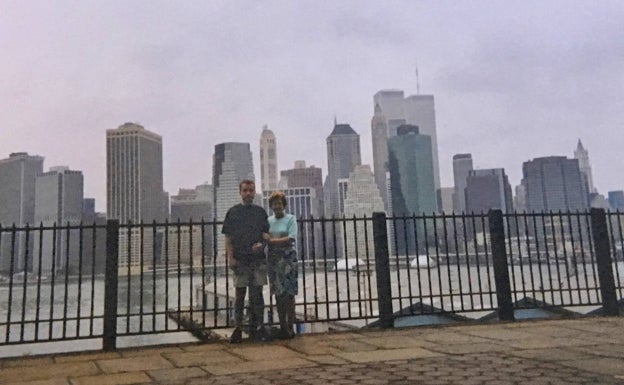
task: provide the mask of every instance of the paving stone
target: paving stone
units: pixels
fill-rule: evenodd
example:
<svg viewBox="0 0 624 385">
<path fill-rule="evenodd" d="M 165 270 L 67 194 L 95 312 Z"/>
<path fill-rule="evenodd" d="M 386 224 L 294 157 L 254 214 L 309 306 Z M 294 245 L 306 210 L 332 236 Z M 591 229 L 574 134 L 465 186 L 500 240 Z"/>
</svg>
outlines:
<svg viewBox="0 0 624 385">
<path fill-rule="evenodd" d="M 438 353 L 457 354 L 477 353 L 490 352 L 502 352 L 510 349 L 506 346 L 498 344 L 492 342 L 486 343 L 480 342 L 482 343 L 466 344 L 468 343 L 454 344 L 438 344 L 433 347 L 428 348 Z"/>
<path fill-rule="evenodd" d="M 60 378 L 53 378 L 42 380 L 29 381 L 25 382 L 19 382 L 13 383 L 10 385 L 70 385 L 70 384 L 69 380 L 63 377 L 58 377 Z"/>
<path fill-rule="evenodd" d="M 330 346 L 323 342 L 317 340 L 307 339 L 296 339 L 288 342 L 285 346 L 300 353 L 305 354 L 331 354 L 339 350 L 334 347 Z"/>
<path fill-rule="evenodd" d="M 210 376 L 211 375 L 197 367 L 189 367 L 191 368 L 186 368 L 164 369 L 148 371 L 148 375 L 154 379 L 158 384 L 179 384 L 184 382 L 189 379 L 193 378 Z"/>
<path fill-rule="evenodd" d="M 345 359 L 338 357 L 334 355 L 307 355 L 305 358 L 308 360 L 315 362 L 319 364 L 328 365 L 343 365 L 349 363 Z"/>
<path fill-rule="evenodd" d="M 619 344 L 602 344 L 604 345 L 589 346 L 577 347 L 571 348 L 576 351 L 588 353 L 588 355 L 597 356 L 609 357 L 614 358 L 620 358 L 624 359 L 624 348 Z"/>
<path fill-rule="evenodd" d="M 353 352 L 372 351 L 378 348 L 362 341 L 350 340 L 334 340 L 328 342 L 327 341 L 328 345 L 339 350 L 343 352 Z"/>
<path fill-rule="evenodd" d="M 104 359 L 109 359 L 118 358 L 121 356 L 116 352 L 102 352 L 98 353 L 94 353 L 65 355 L 54 357 L 54 361 L 59 363 L 66 362 L 75 362 L 92 361 Z"/>
<path fill-rule="evenodd" d="M 505 342 L 508 346 L 519 349 L 540 349 L 575 346 L 587 346 L 592 344 L 587 341 L 568 337 L 549 337 L 545 336 L 543 337 L 534 337 L 529 339 L 519 340 L 512 340 Z"/>
<path fill-rule="evenodd" d="M 575 360 L 586 359 L 596 357 L 583 352 L 570 349 L 560 348 L 547 348 L 545 349 L 536 349 L 514 350 L 508 351 L 507 354 L 519 357 L 543 360 L 546 361 L 554 361 Z"/>
<path fill-rule="evenodd" d="M 81 362 L 79 363 L 56 363 L 39 365 L 34 369 L 30 367 L 17 367 L 0 369 L 0 384 L 15 384 L 13 383 L 64 377 L 71 375 L 77 376 L 84 375 L 93 375 L 101 372 L 93 362 Z"/>
<path fill-rule="evenodd" d="M 490 329 L 482 328 L 468 331 L 464 333 L 467 334 L 484 338 L 507 341 L 510 340 L 530 338 L 532 335 L 529 333 L 521 330 L 505 328 L 494 328 Z"/>
<path fill-rule="evenodd" d="M 201 367 L 208 372 L 215 375 L 222 375 L 247 372 L 256 372 L 272 370 L 278 370 L 302 367 L 315 365 L 314 363 L 300 358 L 291 358 L 287 359 L 266 361 L 250 361 L 234 365 L 222 364 L 212 364 Z"/>
<path fill-rule="evenodd" d="M 71 385 L 118 385 L 141 384 L 147 384 L 152 382 L 150 378 L 143 372 L 131 372 L 129 373 L 121 373 L 92 376 L 78 377 L 71 379 Z"/>
<path fill-rule="evenodd" d="M 208 343 L 202 344 L 186 345 L 180 346 L 180 350 L 181 349 L 186 352 L 206 352 L 218 350 L 222 350 L 227 349 L 229 345 L 221 342 L 210 342 Z"/>
<path fill-rule="evenodd" d="M 54 358 L 49 356 L 47 357 L 29 357 L 11 358 L 0 360 L 0 368 L 25 367 L 29 367 L 36 366 L 54 364 Z"/>
<path fill-rule="evenodd" d="M 222 363 L 229 362 L 233 364 L 244 361 L 242 359 L 226 351 L 210 351 L 208 352 L 196 352 L 174 353 L 167 353 L 163 354 L 163 357 L 170 361 L 175 367 L 185 367 L 200 366 L 215 363 Z"/>
<path fill-rule="evenodd" d="M 624 376 L 624 363 L 621 359 L 611 358 L 598 358 L 594 359 L 587 359 L 575 361 L 563 361 L 561 365 L 566 365 L 574 368 L 601 374 L 606 374 L 614 376 Z"/>
<path fill-rule="evenodd" d="M 374 346 L 378 348 L 389 349 L 401 348 L 414 347 L 423 347 L 423 345 L 430 345 L 430 343 L 424 340 L 406 336 L 395 336 L 390 335 L 383 337 L 374 337 L 362 340 L 367 344 Z"/>
<path fill-rule="evenodd" d="M 235 347 L 230 349 L 230 351 L 233 355 L 241 357 L 246 360 L 265 361 L 271 359 L 279 360 L 280 359 L 287 359 L 293 357 L 298 357 L 301 355 L 293 350 L 281 345 L 262 345 L 264 346 L 242 347 Z"/>
<path fill-rule="evenodd" d="M 491 342 L 490 340 L 475 336 L 467 335 L 461 333 L 453 332 L 447 332 L 443 330 L 437 330 L 433 332 L 422 337 L 427 341 L 438 343 L 451 343 L 455 344 L 468 343 L 487 343 Z"/>
<path fill-rule="evenodd" d="M 160 346 L 162 347 L 139 348 L 135 348 L 119 350 L 119 354 L 123 357 L 134 357 L 156 355 L 160 355 L 164 353 L 176 353 L 185 352 L 178 346 Z"/>
<path fill-rule="evenodd" d="M 420 358 L 440 356 L 440 354 L 420 348 L 405 348 L 403 349 L 380 350 L 364 352 L 344 352 L 336 353 L 336 355 L 349 361 L 359 363 L 385 361 Z"/>
<path fill-rule="evenodd" d="M 173 366 L 171 363 L 162 357 L 158 356 L 140 356 L 136 357 L 124 358 L 97 361 L 98 366 L 106 373 L 114 373 L 138 371 L 153 370 L 157 369 L 172 368 Z"/>
</svg>

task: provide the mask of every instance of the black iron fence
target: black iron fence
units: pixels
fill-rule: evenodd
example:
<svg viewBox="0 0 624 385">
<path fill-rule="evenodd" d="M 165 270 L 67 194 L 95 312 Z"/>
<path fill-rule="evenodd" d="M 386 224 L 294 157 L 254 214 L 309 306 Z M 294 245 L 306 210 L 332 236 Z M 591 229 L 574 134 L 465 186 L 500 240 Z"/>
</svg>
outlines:
<svg viewBox="0 0 624 385">
<path fill-rule="evenodd" d="M 523 316 L 521 311 L 557 309 L 596 311 L 618 315 L 624 292 L 623 229 L 624 214 L 594 209 L 589 212 L 563 213 L 503 213 L 495 209 L 487 214 L 456 214 L 391 216 L 376 212 L 372 217 L 300 219 L 298 223 L 299 287 L 296 310 L 301 327 L 309 331 L 352 328 L 375 324 L 384 327 L 418 322 L 419 317 L 458 316 L 475 319 L 494 315 L 507 320 Z M 114 349 L 119 339 L 192 330 L 203 334 L 232 327 L 234 290 L 227 262 L 224 257 L 220 221 L 121 224 L 110 220 L 102 223 L 22 227 L 0 227 L 0 345 L 87 339 L 100 340 L 104 349 Z M 274 322 L 272 301 L 267 287 L 265 293 L 267 322 Z"/>
</svg>

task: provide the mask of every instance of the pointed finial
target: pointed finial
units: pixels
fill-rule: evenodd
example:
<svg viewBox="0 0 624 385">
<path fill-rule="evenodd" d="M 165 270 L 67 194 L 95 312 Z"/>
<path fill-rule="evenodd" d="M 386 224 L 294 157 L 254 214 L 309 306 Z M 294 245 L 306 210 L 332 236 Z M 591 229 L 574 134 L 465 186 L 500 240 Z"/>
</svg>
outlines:
<svg viewBox="0 0 624 385">
<path fill-rule="evenodd" d="M 338 125 L 337 124 L 337 117 L 335 114 L 334 119 L 334 126 Z"/>
</svg>

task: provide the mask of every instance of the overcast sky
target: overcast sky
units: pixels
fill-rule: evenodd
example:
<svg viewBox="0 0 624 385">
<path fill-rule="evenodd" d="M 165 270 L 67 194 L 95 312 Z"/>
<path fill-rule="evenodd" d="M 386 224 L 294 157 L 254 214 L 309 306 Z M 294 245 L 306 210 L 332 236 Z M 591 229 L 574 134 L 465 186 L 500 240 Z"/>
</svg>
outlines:
<svg viewBox="0 0 624 385">
<path fill-rule="evenodd" d="M 0 0 L 0 159 L 18 150 L 45 156 L 45 168 L 62 164 L 85 172 L 85 196 L 96 197 L 98 210 L 105 210 L 105 130 L 131 120 L 163 136 L 165 190 L 174 195 L 180 187 L 191 187 L 211 179 L 214 144 L 229 141 L 250 141 L 257 169 L 259 136 L 264 123 L 277 135 L 279 169 L 291 168 L 297 158 L 327 169 L 325 140 L 333 128 L 334 115 L 340 123 L 349 123 L 360 135 L 364 163 L 372 163 L 370 125 L 374 93 L 382 89 L 404 89 L 407 95 L 416 93 L 416 63 L 420 74 L 420 93 L 435 95 L 442 186 L 452 186 L 452 154 L 471 152 L 476 168 L 505 167 L 513 185 L 520 182 L 523 161 L 547 155 L 572 155 L 579 137 L 588 149 L 596 185 L 601 193 L 624 188 L 624 7 L 623 1 L 288 1 L 10 1 Z"/>
</svg>

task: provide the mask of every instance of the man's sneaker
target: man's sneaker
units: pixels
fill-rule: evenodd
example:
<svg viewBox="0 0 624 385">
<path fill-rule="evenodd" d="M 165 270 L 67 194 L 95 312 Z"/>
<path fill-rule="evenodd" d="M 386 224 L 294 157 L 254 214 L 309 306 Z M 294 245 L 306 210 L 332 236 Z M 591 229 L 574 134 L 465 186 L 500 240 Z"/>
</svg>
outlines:
<svg viewBox="0 0 624 385">
<path fill-rule="evenodd" d="M 242 332 L 240 328 L 238 327 L 236 327 L 232 333 L 230 337 L 230 343 L 233 344 L 241 343 L 242 341 Z"/>
</svg>

